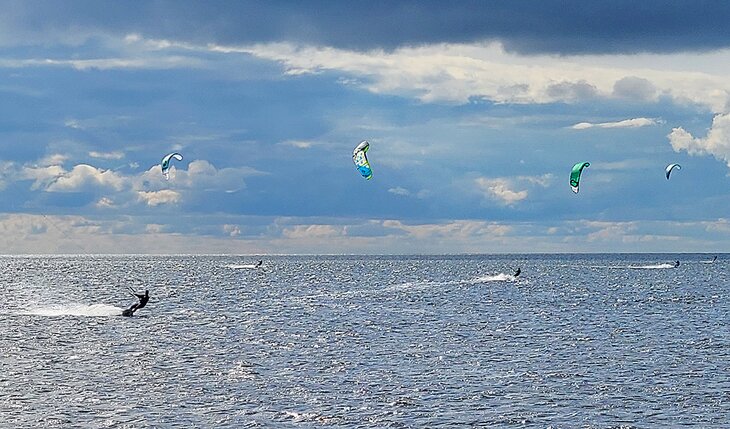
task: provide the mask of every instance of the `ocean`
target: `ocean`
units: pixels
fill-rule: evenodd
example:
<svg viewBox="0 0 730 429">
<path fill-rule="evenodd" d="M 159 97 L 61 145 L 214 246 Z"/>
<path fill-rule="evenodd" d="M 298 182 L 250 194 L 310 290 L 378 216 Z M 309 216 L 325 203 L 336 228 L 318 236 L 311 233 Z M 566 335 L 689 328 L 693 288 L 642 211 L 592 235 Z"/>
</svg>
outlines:
<svg viewBox="0 0 730 429">
<path fill-rule="evenodd" d="M 730 255 L 720 255 L 715 264 L 707 254 L 559 254 L 549 255 L 328 256 L 0 256 L 4 310 L 0 315 L 0 428 L 70 427 L 79 428 L 340 428 L 671 428 L 675 427 L 726 428 L 730 425 L 730 285 L 727 270 Z M 150 292 L 150 302 L 131 317 L 121 317 L 121 312 L 136 301 L 127 288 Z M 251 267 L 259 259 L 264 261 L 260 268 Z"/>
</svg>

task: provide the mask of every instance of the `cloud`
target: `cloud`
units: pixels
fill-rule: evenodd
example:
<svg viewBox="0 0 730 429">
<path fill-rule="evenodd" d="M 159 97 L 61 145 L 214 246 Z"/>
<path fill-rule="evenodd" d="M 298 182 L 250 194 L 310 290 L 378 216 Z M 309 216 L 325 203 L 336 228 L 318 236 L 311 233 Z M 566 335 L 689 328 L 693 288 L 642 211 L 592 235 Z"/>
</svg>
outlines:
<svg viewBox="0 0 730 429">
<path fill-rule="evenodd" d="M 488 40 L 501 40 L 512 50 L 524 53 L 545 52 L 563 54 L 577 53 L 662 52 L 715 49 L 728 46 L 728 31 L 725 24 L 730 16 L 730 7 L 723 2 L 712 2 L 712 9 L 698 8 L 694 1 L 672 2 L 670 7 L 661 0 L 632 1 L 624 0 L 593 4 L 576 1 L 544 0 L 528 4 L 512 1 L 447 3 L 431 0 L 388 2 L 334 2 L 330 1 L 290 2 L 284 7 L 277 3 L 254 1 L 227 2 L 222 4 L 159 0 L 141 3 L 134 8 L 125 7 L 124 3 L 68 2 L 13 2 L 0 19 L 0 44 L 61 43 L 77 46 L 100 32 L 112 34 L 144 33 L 163 39 L 178 38 L 189 42 L 246 43 L 281 41 L 330 45 L 355 50 L 387 49 L 443 42 L 474 42 Z"/>
<path fill-rule="evenodd" d="M 97 201 L 96 206 L 98 208 L 112 208 L 115 206 L 114 201 L 107 197 L 103 197 Z"/>
<path fill-rule="evenodd" d="M 171 167 L 171 177 L 174 178 L 174 185 L 178 187 L 193 189 L 212 191 L 235 191 L 246 187 L 245 178 L 252 176 L 256 176 L 265 175 L 266 173 L 248 167 L 226 168 L 219 169 L 209 162 L 205 160 L 193 160 L 188 166 L 188 170 L 180 169 L 176 166 Z M 150 171 L 157 179 L 158 183 L 164 183 L 158 169 L 154 166 Z"/>
<path fill-rule="evenodd" d="M 416 98 L 422 102 L 466 104 L 475 98 L 484 99 L 499 103 L 542 103 L 590 101 L 599 98 L 631 98 L 643 101 L 654 101 L 660 93 L 680 103 L 696 103 L 718 112 L 725 109 L 730 91 L 730 77 L 726 73 L 702 72 L 701 65 L 689 72 L 682 66 L 689 62 L 702 65 L 730 60 L 730 51 L 701 54 L 677 54 L 665 56 L 640 55 L 636 56 L 520 56 L 506 51 L 500 42 L 478 44 L 439 44 L 399 48 L 391 51 L 375 50 L 367 52 L 350 51 L 328 47 L 300 46 L 284 43 L 275 43 L 245 46 L 208 46 L 212 50 L 231 54 L 242 53 L 282 63 L 286 74 L 293 76 L 335 71 L 358 78 L 366 90 L 379 94 L 392 94 Z"/>
<path fill-rule="evenodd" d="M 139 201 L 143 202 L 149 206 L 157 206 L 163 204 L 176 204 L 180 202 L 181 198 L 181 194 L 173 190 L 161 190 L 159 191 L 140 191 L 137 193 Z"/>
<path fill-rule="evenodd" d="M 89 156 L 93 158 L 105 159 L 116 160 L 124 158 L 124 153 L 120 151 L 106 152 L 90 151 Z"/>
<path fill-rule="evenodd" d="M 705 138 L 696 138 L 690 133 L 680 127 L 674 128 L 668 136 L 667 136 L 675 152 L 685 151 L 691 155 L 703 155 L 708 154 L 714 156 L 716 159 L 724 161 L 730 168 L 730 114 L 718 114 L 713 118 L 712 125 Z"/>
<path fill-rule="evenodd" d="M 223 225 L 223 231 L 228 235 L 232 237 L 236 237 L 241 235 L 242 232 L 240 227 L 237 225 L 224 224 L 226 225 Z"/>
<path fill-rule="evenodd" d="M 401 187 L 394 187 L 396 188 L 392 188 L 388 189 L 388 192 L 393 194 L 395 195 L 404 196 L 408 196 L 412 193 L 406 189 Z"/>
<path fill-rule="evenodd" d="M 346 235 L 343 229 L 330 225 L 298 225 L 291 228 L 286 228 L 282 231 L 282 235 L 287 238 L 292 239 L 326 238 Z"/>
<path fill-rule="evenodd" d="M 112 171 L 106 170 L 101 170 L 89 165 L 83 164 L 75 166 L 71 171 L 63 172 L 55 178 L 55 180 L 46 187 L 46 191 L 51 192 L 75 192 L 87 190 L 94 188 L 110 188 L 117 191 L 123 190 L 125 186 L 125 179 Z"/>
<path fill-rule="evenodd" d="M 245 62 L 253 58 L 277 62 L 283 66 L 285 74 L 291 76 L 329 72 L 340 73 L 339 80 L 349 86 L 358 85 L 373 93 L 412 97 L 426 103 L 466 104 L 478 98 L 498 103 L 574 103 L 605 98 L 655 102 L 661 95 L 682 103 L 695 103 L 721 113 L 727 107 L 730 88 L 730 75 L 716 64 L 730 62 L 730 50 L 695 53 L 620 55 L 572 55 L 554 56 L 535 54 L 519 55 L 506 49 L 504 43 L 495 38 L 459 43 L 439 41 L 428 44 L 405 45 L 392 49 L 353 50 L 332 45 L 302 45 L 303 41 L 236 44 L 205 41 L 197 43 L 171 39 L 151 39 L 135 34 L 122 39 L 105 36 L 106 48 L 114 58 L 69 59 L 0 59 L 0 67 L 72 67 L 78 70 L 128 68 L 146 68 L 153 69 L 214 67 L 227 58 Z M 71 121 L 68 126 L 84 126 L 78 121 Z M 689 71 L 685 64 L 694 64 Z"/>
<path fill-rule="evenodd" d="M 292 140 L 288 140 L 281 143 L 281 144 L 301 149 L 307 149 L 312 147 L 313 143 L 309 141 Z"/>
<path fill-rule="evenodd" d="M 648 79 L 632 76 L 627 76 L 615 82 L 613 89 L 613 94 L 615 97 L 639 101 L 652 101 L 656 100 L 658 91 L 654 84 L 651 83 Z"/>
<path fill-rule="evenodd" d="M 507 205 L 512 205 L 527 198 L 528 196 L 528 191 L 524 190 L 516 191 L 510 188 L 514 185 L 506 179 L 501 178 L 491 179 L 481 177 L 474 180 L 477 186 L 487 197 L 497 201 L 502 204 Z"/>
<path fill-rule="evenodd" d="M 582 222 L 584 226 L 591 229 L 595 229 L 596 230 L 585 235 L 588 242 L 599 241 L 612 241 L 616 240 L 623 241 L 633 241 L 637 239 L 630 234 L 638 230 L 638 224 L 635 222 L 611 222 L 589 221 Z"/>
<path fill-rule="evenodd" d="M 450 222 L 443 224 L 430 224 L 408 225 L 398 220 L 387 220 L 382 222 L 382 227 L 406 231 L 408 235 L 421 240 L 444 237 L 454 240 L 472 239 L 479 236 L 503 236 L 509 234 L 512 230 L 511 226 L 481 221 L 471 221 L 463 220 Z"/>
<path fill-rule="evenodd" d="M 529 188 L 539 187 L 546 188 L 553 182 L 553 175 L 550 173 L 536 176 L 520 176 L 489 178 L 487 177 L 479 177 L 473 180 L 473 183 L 480 194 L 490 200 L 495 201 L 504 206 L 514 206 L 515 204 L 528 198 L 529 194 Z"/>
<path fill-rule="evenodd" d="M 70 158 L 66 155 L 62 154 L 53 154 L 45 157 L 39 160 L 36 164 L 39 166 L 61 166 Z"/>
<path fill-rule="evenodd" d="M 18 177 L 21 179 L 31 179 L 35 181 L 31 186 L 31 190 L 43 189 L 44 190 L 59 177 L 66 173 L 62 166 L 58 165 L 53 165 L 46 167 L 23 167 Z"/>
<path fill-rule="evenodd" d="M 662 122 L 656 119 L 640 117 L 640 118 L 627 119 L 615 122 L 594 123 L 584 122 L 579 123 L 569 127 L 576 130 L 580 130 L 594 128 L 636 128 L 655 125 L 662 123 Z"/>
</svg>

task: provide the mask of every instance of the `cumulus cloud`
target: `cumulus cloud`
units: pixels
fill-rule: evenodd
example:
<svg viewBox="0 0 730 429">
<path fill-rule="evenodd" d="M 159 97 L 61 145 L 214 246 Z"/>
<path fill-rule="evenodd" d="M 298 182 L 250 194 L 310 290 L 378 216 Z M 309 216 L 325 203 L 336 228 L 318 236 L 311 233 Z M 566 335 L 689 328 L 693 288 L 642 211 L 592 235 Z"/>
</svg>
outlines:
<svg viewBox="0 0 730 429">
<path fill-rule="evenodd" d="M 110 188 L 120 192 L 125 186 L 125 179 L 112 171 L 106 170 L 101 170 L 89 165 L 83 164 L 78 164 L 70 171 L 64 172 L 56 177 L 54 181 L 47 186 L 46 190 L 50 192 L 74 192 L 86 190 L 93 188 Z"/>
<path fill-rule="evenodd" d="M 636 128 L 660 124 L 662 122 L 657 119 L 640 117 L 613 122 L 594 123 L 586 122 L 582 122 L 569 127 L 576 130 L 580 130 L 594 128 Z"/>
<path fill-rule="evenodd" d="M 212 191 L 229 191 L 238 190 L 246 187 L 245 178 L 252 176 L 266 174 L 262 172 L 249 167 L 227 168 L 219 169 L 209 162 L 204 160 L 196 160 L 189 163 L 187 171 L 174 165 L 171 169 L 171 177 L 174 177 L 174 186 L 193 189 Z M 148 172 L 157 179 L 158 183 L 164 183 L 158 168 L 153 168 Z"/>
<path fill-rule="evenodd" d="M 705 138 L 697 138 L 687 131 L 680 127 L 674 128 L 668 136 L 670 143 L 675 152 L 685 151 L 691 155 L 703 155 L 708 154 L 714 156 L 716 159 L 724 161 L 730 168 L 730 114 L 718 114 L 713 119 L 712 125 Z"/>
<path fill-rule="evenodd" d="M 163 204 L 175 204 L 181 201 L 181 194 L 173 190 L 161 190 L 159 191 L 140 191 L 137 193 L 139 201 L 143 202 L 149 206 L 157 206 Z"/>
<path fill-rule="evenodd" d="M 544 188 L 549 186 L 553 181 L 553 175 L 548 173 L 543 175 L 529 176 L 495 177 L 479 177 L 473 180 L 473 184 L 478 192 L 486 198 L 506 206 L 512 206 L 519 202 L 528 198 L 530 188 L 540 187 Z"/>
<path fill-rule="evenodd" d="M 481 177 L 474 180 L 478 188 L 483 191 L 486 196 L 505 205 L 513 205 L 518 202 L 527 198 L 528 194 L 528 190 L 522 190 L 518 191 L 511 189 L 512 185 L 508 180 L 500 178 L 494 179 L 489 179 Z"/>
<path fill-rule="evenodd" d="M 66 173 L 66 171 L 61 165 L 54 165 L 46 167 L 23 167 L 19 175 L 19 178 L 24 179 L 31 179 L 35 181 L 31 186 L 32 190 L 45 189 L 60 176 Z"/>
</svg>

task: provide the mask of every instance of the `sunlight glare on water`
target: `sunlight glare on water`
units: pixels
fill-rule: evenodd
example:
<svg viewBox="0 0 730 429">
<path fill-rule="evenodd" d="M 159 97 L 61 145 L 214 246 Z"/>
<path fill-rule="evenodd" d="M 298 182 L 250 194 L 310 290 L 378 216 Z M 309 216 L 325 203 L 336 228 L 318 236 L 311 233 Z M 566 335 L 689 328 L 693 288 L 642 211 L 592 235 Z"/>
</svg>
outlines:
<svg viewBox="0 0 730 429">
<path fill-rule="evenodd" d="M 707 255 L 640 255 L 291 256 L 132 256 L 4 257 L 1 273 L 7 307 L 0 317 L 0 413 L 3 427 L 337 427 L 627 427 L 660 428 L 684 426 L 725 428 L 730 419 L 730 373 L 729 284 L 723 255 L 715 264 L 706 264 Z M 129 319 L 119 314 L 136 300 L 127 288 L 150 291 L 150 303 Z M 262 268 L 251 268 L 258 258 L 264 260 Z M 519 265 L 522 275 L 512 276 Z"/>
</svg>

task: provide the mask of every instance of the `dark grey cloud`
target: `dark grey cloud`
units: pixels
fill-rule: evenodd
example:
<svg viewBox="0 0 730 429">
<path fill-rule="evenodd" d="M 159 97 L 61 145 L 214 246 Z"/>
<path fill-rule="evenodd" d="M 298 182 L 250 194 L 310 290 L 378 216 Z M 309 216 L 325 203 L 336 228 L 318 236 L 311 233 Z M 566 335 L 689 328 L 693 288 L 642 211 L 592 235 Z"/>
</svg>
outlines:
<svg viewBox="0 0 730 429">
<path fill-rule="evenodd" d="M 384 48 L 442 42 L 468 42 L 500 39 L 508 49 L 523 53 L 545 52 L 562 54 L 591 53 L 670 52 L 692 50 L 710 50 L 730 46 L 730 2 L 703 0 L 621 0 L 602 2 L 579 0 L 497 0 L 489 1 L 469 0 L 454 2 L 435 0 L 386 1 L 382 0 L 330 1 L 183 1 L 171 0 L 118 2 L 114 1 L 82 0 L 60 2 L 8 0 L 0 3 L 5 14 L 0 20 L 5 29 L 1 32 L 6 39 L 14 34 L 27 39 L 31 34 L 72 35 L 96 31 L 127 33 L 138 32 L 148 37 L 183 39 L 193 42 L 242 43 L 284 41 L 321 44 L 350 49 Z"/>
</svg>

